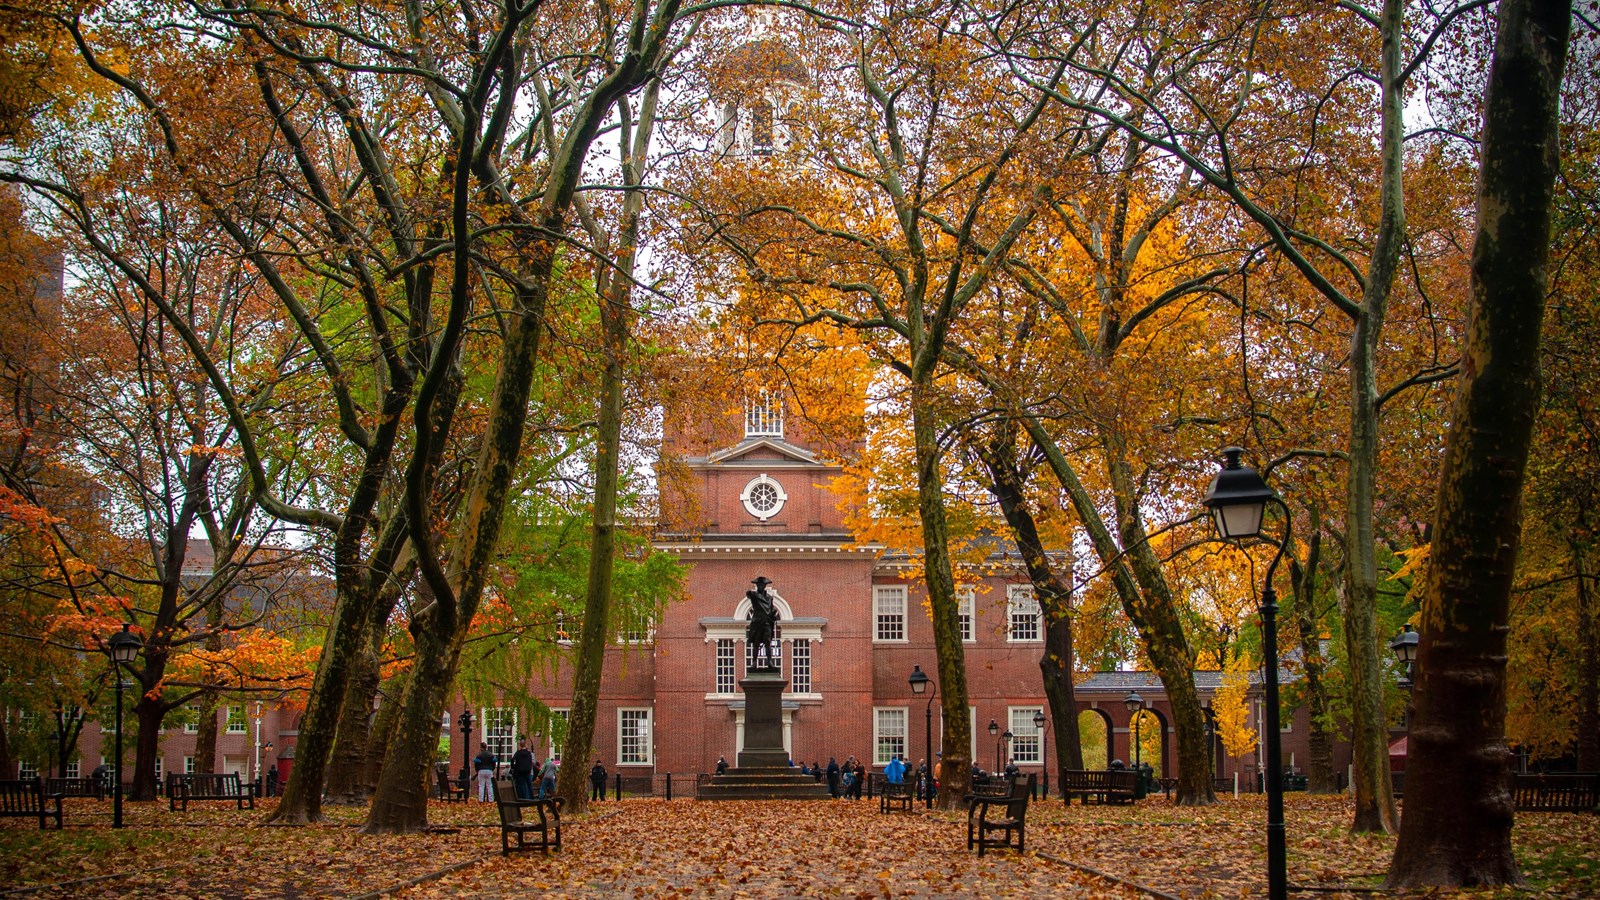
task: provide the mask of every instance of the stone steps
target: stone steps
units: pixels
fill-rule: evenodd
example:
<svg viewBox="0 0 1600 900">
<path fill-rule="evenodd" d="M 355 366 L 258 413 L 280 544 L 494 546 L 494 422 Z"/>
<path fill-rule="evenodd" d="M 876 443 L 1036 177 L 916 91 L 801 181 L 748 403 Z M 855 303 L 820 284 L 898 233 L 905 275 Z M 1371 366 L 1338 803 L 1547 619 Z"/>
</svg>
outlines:
<svg viewBox="0 0 1600 900">
<path fill-rule="evenodd" d="M 789 767 L 741 767 L 729 769 L 724 775 L 712 776 L 710 783 L 700 786 L 697 798 L 704 800 L 772 799 L 829 799 L 826 783 L 817 783 L 812 776 L 799 774 L 798 769 Z"/>
</svg>

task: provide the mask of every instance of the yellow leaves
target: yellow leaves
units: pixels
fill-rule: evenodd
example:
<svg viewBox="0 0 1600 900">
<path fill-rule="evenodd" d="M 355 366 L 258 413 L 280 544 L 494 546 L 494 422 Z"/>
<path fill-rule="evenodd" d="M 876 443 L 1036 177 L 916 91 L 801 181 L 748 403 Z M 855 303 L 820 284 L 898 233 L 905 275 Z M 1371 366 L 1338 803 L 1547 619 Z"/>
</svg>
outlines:
<svg viewBox="0 0 1600 900">
<path fill-rule="evenodd" d="M 1235 657 L 1222 675 L 1222 683 L 1213 696 L 1212 707 L 1217 724 L 1217 732 L 1228 754 L 1237 757 L 1253 753 L 1257 745 L 1257 733 L 1251 722 L 1249 703 L 1250 684 L 1247 673 L 1253 666 L 1243 657 Z"/>
</svg>

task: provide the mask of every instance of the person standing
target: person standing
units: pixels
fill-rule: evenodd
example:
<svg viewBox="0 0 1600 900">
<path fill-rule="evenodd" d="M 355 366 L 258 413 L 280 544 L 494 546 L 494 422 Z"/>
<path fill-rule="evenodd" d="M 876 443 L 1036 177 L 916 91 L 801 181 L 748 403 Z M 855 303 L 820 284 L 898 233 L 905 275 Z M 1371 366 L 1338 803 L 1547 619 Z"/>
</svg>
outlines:
<svg viewBox="0 0 1600 900">
<path fill-rule="evenodd" d="M 547 757 L 540 772 L 540 782 L 538 799 L 554 799 L 556 792 L 557 765 L 553 757 Z"/>
<path fill-rule="evenodd" d="M 840 794 L 841 768 L 834 757 L 830 757 L 830 761 L 826 770 L 826 777 L 830 796 L 835 799 L 839 798 Z"/>
<path fill-rule="evenodd" d="M 479 802 L 490 802 L 494 799 L 493 794 L 493 780 L 497 763 L 497 757 L 489 749 L 486 743 L 481 743 L 479 752 L 473 762 L 478 790 L 477 794 Z"/>
<path fill-rule="evenodd" d="M 885 781 L 889 784 L 903 784 L 906 769 L 905 765 L 897 754 L 892 757 L 891 761 L 885 768 Z"/>
<path fill-rule="evenodd" d="M 589 779 L 591 783 L 591 801 L 604 801 L 607 773 L 600 759 L 596 758 L 589 775 Z"/>
<path fill-rule="evenodd" d="M 512 758 L 510 766 L 513 778 L 516 798 L 520 800 L 528 800 L 533 798 L 533 776 L 535 765 L 535 760 L 531 750 L 524 744 L 517 749 Z"/>
<path fill-rule="evenodd" d="M 856 760 L 854 764 L 854 776 L 850 788 L 850 795 L 852 800 L 860 800 L 862 796 L 862 791 L 866 776 L 866 769 L 864 765 L 860 760 Z"/>
</svg>

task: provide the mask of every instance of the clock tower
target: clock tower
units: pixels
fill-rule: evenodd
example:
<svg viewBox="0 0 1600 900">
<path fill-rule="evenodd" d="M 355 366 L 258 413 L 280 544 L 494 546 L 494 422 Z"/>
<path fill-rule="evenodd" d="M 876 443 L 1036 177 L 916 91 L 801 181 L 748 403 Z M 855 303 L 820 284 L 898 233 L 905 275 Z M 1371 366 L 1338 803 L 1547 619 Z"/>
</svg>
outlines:
<svg viewBox="0 0 1600 900">
<path fill-rule="evenodd" d="M 661 522 L 654 545 L 687 565 L 686 600 L 668 607 L 656 632 L 655 712 L 659 771 L 706 771 L 719 756 L 732 760 L 744 747 L 745 697 L 738 686 L 759 655 L 745 643 L 750 602 L 744 592 L 757 577 L 768 579 L 780 622 L 770 652 L 787 684 L 782 697 L 783 744 L 797 764 L 826 758 L 840 747 L 865 748 L 870 742 L 872 668 L 869 629 L 876 548 L 856 548 L 831 483 L 844 473 L 840 456 L 854 448 L 831 446 L 800 423 L 789 423 L 783 394 L 760 391 L 726 414 L 667 426 L 661 469 Z"/>
</svg>

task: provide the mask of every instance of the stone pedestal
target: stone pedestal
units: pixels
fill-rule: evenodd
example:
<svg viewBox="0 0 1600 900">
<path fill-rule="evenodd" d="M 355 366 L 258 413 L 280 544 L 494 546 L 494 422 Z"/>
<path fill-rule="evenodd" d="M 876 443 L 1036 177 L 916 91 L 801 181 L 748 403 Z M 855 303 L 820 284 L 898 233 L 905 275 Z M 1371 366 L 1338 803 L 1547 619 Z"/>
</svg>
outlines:
<svg viewBox="0 0 1600 900">
<path fill-rule="evenodd" d="M 778 670 L 754 669 L 739 683 L 746 697 L 743 747 L 737 757 L 738 767 L 772 768 L 789 766 L 789 757 L 783 746 L 782 693 L 787 684 Z"/>
<path fill-rule="evenodd" d="M 788 754 L 783 745 L 782 693 L 787 684 L 778 670 L 754 669 L 739 683 L 746 697 L 743 749 L 737 755 L 737 765 L 722 775 L 714 776 L 699 789 L 698 798 L 706 800 L 731 799 L 824 799 L 829 797 L 826 786 L 789 765 Z"/>
</svg>

